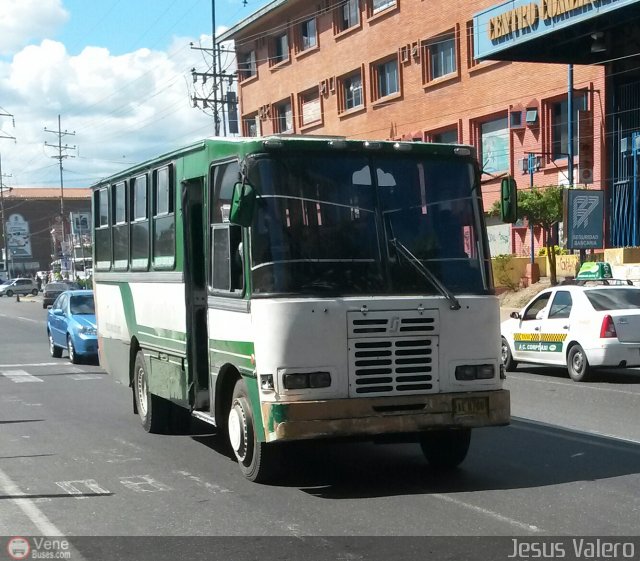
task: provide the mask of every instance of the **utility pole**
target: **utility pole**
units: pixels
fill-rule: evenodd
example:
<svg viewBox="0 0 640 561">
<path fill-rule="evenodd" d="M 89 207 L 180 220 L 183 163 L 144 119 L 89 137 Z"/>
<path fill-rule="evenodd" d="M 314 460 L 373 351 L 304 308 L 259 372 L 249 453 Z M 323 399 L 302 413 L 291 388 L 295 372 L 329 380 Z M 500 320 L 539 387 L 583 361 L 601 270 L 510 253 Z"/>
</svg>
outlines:
<svg viewBox="0 0 640 561">
<path fill-rule="evenodd" d="M 58 154 L 51 157 L 59 160 L 60 185 L 60 204 L 61 226 L 62 230 L 61 239 L 61 250 L 62 256 L 64 259 L 64 253 L 63 249 L 65 241 L 65 233 L 64 194 L 63 171 L 63 159 L 70 157 L 66 152 L 69 150 L 75 150 L 76 146 L 70 146 L 66 144 L 62 145 L 62 138 L 66 136 L 75 136 L 75 132 L 62 131 L 61 126 L 61 118 L 58 114 L 58 127 L 57 131 L 44 128 L 44 132 L 49 132 L 55 134 L 58 138 L 58 144 L 51 144 L 45 141 L 45 146 L 57 148 Z"/>
<path fill-rule="evenodd" d="M 1 212 L 2 232 L 4 256 L 4 267 L 8 277 L 11 278 L 10 263 L 8 250 L 7 235 L 4 204 L 4 187 L 2 183 L 2 178 L 11 176 L 3 176 L 2 171 L 2 165 L 1 154 L 0 156 L 0 206 Z M 0 129 L 0 139 L 11 139 L 16 141 L 16 138 L 5 133 Z M 0 115 L 0 117 L 11 117 L 14 128 L 15 126 L 15 120 L 13 115 L 3 111 Z"/>
<path fill-rule="evenodd" d="M 8 246 L 6 234 L 5 207 L 4 209 L 4 190 L 5 188 L 2 182 L 3 177 L 11 177 L 11 175 L 6 175 L 2 173 L 2 159 L 0 153 L 0 205 L 2 226 L 3 246 L 5 271 L 7 274 L 7 279 L 11 278 L 10 270 L 9 265 L 8 250 Z"/>
<path fill-rule="evenodd" d="M 229 113 L 238 105 L 235 96 L 226 96 L 224 90 L 224 81 L 228 80 L 229 87 L 237 77 L 235 73 L 227 73 L 222 70 L 221 55 L 222 49 L 216 45 L 215 31 L 216 27 L 215 0 L 211 0 L 212 20 L 212 48 L 197 47 L 191 42 L 191 49 L 198 50 L 209 53 L 212 61 L 210 71 L 198 72 L 195 67 L 191 69 L 193 83 L 197 84 L 199 77 L 202 81 L 202 86 L 206 85 L 208 78 L 212 80 L 211 92 L 207 95 L 199 96 L 194 93 L 191 97 L 193 108 L 199 108 L 201 103 L 203 109 L 212 108 L 214 119 L 214 136 L 220 136 L 220 125 L 222 121 L 224 134 L 226 136 L 225 106 L 228 106 Z M 243 5 L 247 6 L 247 1 L 243 0 Z M 239 132 L 231 130 L 228 132 Z"/>
</svg>

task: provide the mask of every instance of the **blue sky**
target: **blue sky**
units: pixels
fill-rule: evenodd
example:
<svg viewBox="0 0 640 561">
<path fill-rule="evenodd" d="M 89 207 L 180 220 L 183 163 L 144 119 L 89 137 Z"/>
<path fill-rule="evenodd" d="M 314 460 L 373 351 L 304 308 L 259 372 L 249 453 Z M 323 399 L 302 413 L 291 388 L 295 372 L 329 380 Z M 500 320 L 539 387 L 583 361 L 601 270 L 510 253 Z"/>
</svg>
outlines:
<svg viewBox="0 0 640 561">
<path fill-rule="evenodd" d="M 59 185 L 59 172 L 54 150 L 44 143 L 55 143 L 57 138 L 43 129 L 56 130 L 59 114 L 63 130 L 76 133 L 63 138 L 71 147 L 64 161 L 64 187 L 86 187 L 128 166 L 213 135 L 212 109 L 193 108 L 193 97 L 211 97 L 210 84 L 193 83 L 191 69 L 207 72 L 210 61 L 207 52 L 191 48 L 190 43 L 211 46 L 211 0 L 0 0 L 0 152 L 4 184 L 14 187 L 54 187 Z M 225 29 L 234 25 L 267 4 L 270 0 L 233 0 L 216 0 L 216 27 Z M 233 70 L 235 61 L 234 55 L 223 55 L 223 68 Z"/>
<path fill-rule="evenodd" d="M 162 50 L 168 47 L 173 36 L 198 36 L 211 34 L 212 24 L 212 0 L 105 0 L 101 1 L 89 0 L 64 0 L 64 7 L 70 14 L 70 19 L 55 38 L 64 43 L 71 54 L 77 54 L 87 45 L 107 47 L 113 55 L 122 54 L 143 47 Z M 216 26 L 230 27 L 265 5 L 270 0 L 247 0 L 247 5 L 243 6 L 242 0 L 215 0 Z"/>
</svg>

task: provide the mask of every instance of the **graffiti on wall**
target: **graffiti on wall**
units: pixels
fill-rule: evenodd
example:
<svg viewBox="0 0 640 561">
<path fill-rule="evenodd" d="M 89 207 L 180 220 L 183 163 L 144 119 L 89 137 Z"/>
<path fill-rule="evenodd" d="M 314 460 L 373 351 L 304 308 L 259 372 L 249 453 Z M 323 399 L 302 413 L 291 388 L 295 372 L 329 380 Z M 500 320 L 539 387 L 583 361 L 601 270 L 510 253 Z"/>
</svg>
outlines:
<svg viewBox="0 0 640 561">
<path fill-rule="evenodd" d="M 487 231 L 491 254 L 493 256 L 512 253 L 510 235 L 511 237 L 511 228 L 510 224 L 498 224 L 498 225 L 487 226 Z"/>
</svg>

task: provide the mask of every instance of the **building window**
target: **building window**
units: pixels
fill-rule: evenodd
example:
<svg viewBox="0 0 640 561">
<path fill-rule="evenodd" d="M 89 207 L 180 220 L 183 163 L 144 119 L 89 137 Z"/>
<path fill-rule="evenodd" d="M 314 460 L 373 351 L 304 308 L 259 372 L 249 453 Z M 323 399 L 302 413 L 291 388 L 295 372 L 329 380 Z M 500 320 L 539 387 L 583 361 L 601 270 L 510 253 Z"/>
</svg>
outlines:
<svg viewBox="0 0 640 561">
<path fill-rule="evenodd" d="M 260 122 L 257 112 L 256 114 L 250 115 L 243 118 L 243 136 L 248 137 L 256 137 L 260 136 Z"/>
<path fill-rule="evenodd" d="M 566 97 L 561 100 L 555 102 L 551 104 L 551 150 L 553 159 L 563 159 L 568 157 L 568 101 Z M 577 156 L 578 150 L 578 111 L 587 109 L 587 100 L 586 95 L 577 93 L 573 96 L 573 154 Z"/>
<path fill-rule="evenodd" d="M 360 25 L 360 0 L 346 0 L 337 11 L 336 22 L 336 26 L 338 33 L 343 32 L 347 30 Z"/>
<path fill-rule="evenodd" d="M 509 149 L 509 131 L 508 118 L 506 116 L 484 122 L 479 125 L 481 152 L 482 171 L 491 173 L 501 172 L 509 169 L 510 154 Z"/>
<path fill-rule="evenodd" d="M 317 40 L 316 19 L 315 18 L 304 21 L 300 25 L 300 40 L 299 51 L 307 50 L 317 46 Z"/>
<path fill-rule="evenodd" d="M 457 72 L 456 55 L 456 43 L 455 32 L 449 32 L 428 40 L 424 43 L 425 57 L 424 55 L 425 73 L 425 83 Z"/>
<path fill-rule="evenodd" d="M 373 82 L 375 85 L 375 100 L 400 92 L 400 88 L 399 71 L 397 57 L 384 62 L 378 63 L 373 66 L 373 70 L 374 78 Z"/>
<path fill-rule="evenodd" d="M 447 144 L 454 144 L 458 143 L 458 132 L 456 128 L 451 129 L 443 130 L 431 133 L 430 132 L 427 136 L 429 142 Z"/>
<path fill-rule="evenodd" d="M 293 116 L 291 102 L 289 101 L 285 101 L 275 105 L 275 122 L 274 124 L 275 132 L 280 133 L 287 133 L 293 131 Z"/>
<path fill-rule="evenodd" d="M 277 36 L 272 39 L 272 53 L 270 63 L 272 66 L 280 63 L 285 61 L 289 59 L 289 53 L 288 36 L 286 32 Z"/>
<path fill-rule="evenodd" d="M 251 50 L 253 51 L 238 54 L 238 72 L 239 80 L 242 81 L 254 76 L 257 74 L 256 57 L 255 51 Z"/>
<path fill-rule="evenodd" d="M 312 124 L 316 124 L 322 121 L 322 114 L 321 101 L 318 89 L 316 88 L 300 95 L 299 101 L 300 103 L 300 124 L 304 127 Z"/>
<path fill-rule="evenodd" d="M 363 91 L 362 74 L 360 70 L 354 73 L 340 79 L 340 110 L 344 112 L 360 107 L 364 106 L 364 95 Z"/>
<path fill-rule="evenodd" d="M 396 6 L 396 0 L 370 0 L 370 11 L 371 15 L 375 15 L 383 11 Z"/>
</svg>

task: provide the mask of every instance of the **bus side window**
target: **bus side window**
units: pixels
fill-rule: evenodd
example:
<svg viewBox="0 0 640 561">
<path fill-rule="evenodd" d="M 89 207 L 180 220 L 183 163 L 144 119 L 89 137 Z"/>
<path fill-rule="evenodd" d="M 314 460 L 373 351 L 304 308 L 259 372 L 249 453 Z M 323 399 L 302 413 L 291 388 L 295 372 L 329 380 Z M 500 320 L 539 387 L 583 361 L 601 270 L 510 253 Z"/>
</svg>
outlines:
<svg viewBox="0 0 640 561">
<path fill-rule="evenodd" d="M 98 189 L 94 193 L 94 210 L 95 232 L 95 257 L 96 269 L 101 270 L 110 270 L 112 261 L 111 229 L 109 217 L 110 215 L 109 186 Z"/>
<path fill-rule="evenodd" d="M 241 295 L 244 289 L 244 267 L 243 236 L 242 227 L 229 224 L 229 213 L 234 186 L 240 179 L 240 167 L 238 161 L 232 161 L 212 166 L 210 177 L 210 193 L 211 209 L 210 220 L 211 242 L 211 264 L 209 285 L 214 291 L 231 293 L 235 296 Z"/>
</svg>

